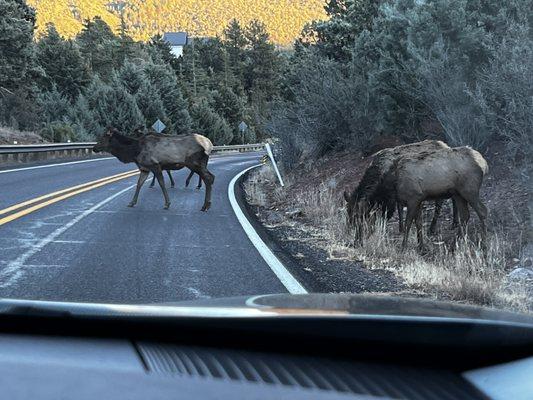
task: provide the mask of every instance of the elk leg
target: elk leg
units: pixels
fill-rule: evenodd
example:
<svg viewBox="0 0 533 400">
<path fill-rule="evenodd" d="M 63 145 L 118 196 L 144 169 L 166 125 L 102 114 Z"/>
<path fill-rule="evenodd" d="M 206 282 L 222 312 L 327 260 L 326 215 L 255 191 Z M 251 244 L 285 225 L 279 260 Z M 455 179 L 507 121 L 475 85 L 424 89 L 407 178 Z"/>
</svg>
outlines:
<svg viewBox="0 0 533 400">
<path fill-rule="evenodd" d="M 201 189 L 202 185 L 202 179 L 200 175 L 198 181 L 197 189 Z"/>
<path fill-rule="evenodd" d="M 153 174 L 151 183 L 149 187 L 152 188 L 153 188 L 155 184 L 155 180 L 156 178 L 155 174 Z"/>
<path fill-rule="evenodd" d="M 454 229 L 458 227 L 459 223 L 459 219 L 456 201 L 455 196 L 453 199 L 452 197 L 453 216 L 453 221 L 452 228 Z M 468 211 L 468 208 L 467 209 Z"/>
<path fill-rule="evenodd" d="M 485 205 L 481 201 L 479 197 L 479 191 L 464 190 L 463 192 L 459 193 L 462 198 L 467 201 L 469 205 L 471 205 L 474 210 L 477 214 L 479 218 L 481 226 L 482 238 L 482 243 L 486 242 L 485 241 L 486 235 L 486 228 L 485 221 L 488 215 L 488 211 Z"/>
<path fill-rule="evenodd" d="M 418 245 L 420 250 L 424 250 L 425 249 L 424 245 L 423 234 L 422 213 L 421 210 L 420 210 L 417 215 L 415 221 L 416 226 L 417 230 L 417 237 Z"/>
<path fill-rule="evenodd" d="M 128 203 L 128 207 L 134 207 L 138 200 L 139 193 L 141 188 L 149 175 L 149 171 L 147 171 L 141 170 L 140 173 L 137 184 L 136 190 L 133 198 L 129 204 Z"/>
<path fill-rule="evenodd" d="M 170 203 L 170 201 L 168 193 L 166 188 L 162 171 L 159 169 L 156 174 L 157 179 L 160 186 L 162 190 L 164 197 L 165 200 L 164 209 L 169 209 Z"/>
<path fill-rule="evenodd" d="M 471 204 L 474 209 L 480 220 L 482 236 L 482 242 L 485 243 L 486 235 L 486 225 L 485 221 L 487 217 L 488 213 L 488 211 L 486 207 L 481 201 L 482 200 L 476 199 L 478 200 L 472 202 Z"/>
<path fill-rule="evenodd" d="M 402 250 L 405 250 L 407 246 L 409 233 L 412 224 L 414 219 L 418 216 L 420 209 L 420 203 L 416 204 L 417 203 L 411 203 L 413 204 L 408 204 L 407 210 L 407 214 L 405 223 L 405 227 L 403 240 L 402 245 Z"/>
<path fill-rule="evenodd" d="M 210 208 L 211 204 L 211 197 L 212 187 L 215 177 L 215 176 L 204 167 L 201 167 L 199 175 L 204 182 L 206 187 L 206 192 L 205 197 L 204 204 L 201 210 L 202 211 L 206 211 Z"/>
<path fill-rule="evenodd" d="M 207 171 L 208 160 L 209 162 L 209 157 L 205 157 L 203 160 L 202 164 L 203 168 L 205 168 Z M 203 176 L 199 175 L 197 189 L 201 189 L 202 185 L 202 177 Z"/>
<path fill-rule="evenodd" d="M 398 202 L 397 203 L 398 218 L 399 224 L 399 231 L 401 234 L 404 230 L 403 212 L 403 205 Z"/>
<path fill-rule="evenodd" d="M 443 203 L 443 200 L 436 200 L 435 203 L 435 208 L 433 218 L 430 225 L 429 232 L 430 234 L 434 234 L 436 230 L 437 222 L 441 212 Z"/>
<path fill-rule="evenodd" d="M 167 170 L 167 173 L 169 177 L 171 184 L 171 188 L 174 188 L 175 187 L 175 183 L 171 174 L 171 171 L 169 170 Z"/>
<path fill-rule="evenodd" d="M 193 177 L 194 173 L 195 172 L 191 170 L 189 175 L 188 176 L 186 180 L 186 187 L 188 187 L 191 179 Z"/>
<path fill-rule="evenodd" d="M 457 221 L 457 226 L 459 229 L 459 235 L 462 236 L 466 233 L 466 227 L 470 217 L 470 213 L 468 208 L 468 204 L 462 197 L 458 196 L 454 196 L 453 201 L 455 206 L 455 212 L 457 215 L 458 223 Z"/>
</svg>

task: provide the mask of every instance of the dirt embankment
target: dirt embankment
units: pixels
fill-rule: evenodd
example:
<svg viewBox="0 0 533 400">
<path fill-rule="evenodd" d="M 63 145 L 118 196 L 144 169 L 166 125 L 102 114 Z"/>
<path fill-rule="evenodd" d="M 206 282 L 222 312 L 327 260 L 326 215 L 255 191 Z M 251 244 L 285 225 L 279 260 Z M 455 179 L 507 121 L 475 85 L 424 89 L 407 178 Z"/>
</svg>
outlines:
<svg viewBox="0 0 533 400">
<path fill-rule="evenodd" d="M 256 215 L 280 246 L 296 260 L 307 280 L 306 284 L 312 291 L 327 292 L 388 292 L 404 295 L 428 296 L 443 299 L 522 310 L 533 310 L 533 275 L 523 274 L 515 280 L 510 278 L 510 273 L 519 267 L 527 267 L 531 260 L 521 254 L 529 228 L 528 191 L 511 165 L 507 164 L 500 152 L 502 147 L 494 144 L 485 155 L 491 168 L 482 188 L 482 198 L 489 210 L 489 250 L 485 255 L 476 244 L 478 220 L 473 212 L 469 228 L 470 239 L 455 243 L 456 232 L 452 229 L 451 205 L 445 206 L 440 220 L 438 236 L 430 237 L 430 251 L 426 254 L 418 254 L 413 232 L 409 251 L 402 253 L 399 249 L 400 238 L 396 216 L 390 221 L 378 221 L 378 226 L 372 228 L 368 239 L 361 245 L 354 245 L 353 232 L 347 225 L 342 194 L 344 190 L 352 190 L 358 183 L 371 159 L 360 154 L 338 153 L 319 160 L 305 162 L 294 172 L 285 174 L 287 188 L 280 189 L 268 166 L 249 175 L 244 185 L 249 203 L 253 206 Z M 424 212 L 426 233 L 433 210 L 433 203 L 427 202 Z"/>
<path fill-rule="evenodd" d="M 43 143 L 47 143 L 41 136 L 33 132 L 27 132 L 19 131 L 9 128 L 4 127 L 0 127 L 0 145 L 11 145 L 15 144 L 26 145 Z"/>
</svg>

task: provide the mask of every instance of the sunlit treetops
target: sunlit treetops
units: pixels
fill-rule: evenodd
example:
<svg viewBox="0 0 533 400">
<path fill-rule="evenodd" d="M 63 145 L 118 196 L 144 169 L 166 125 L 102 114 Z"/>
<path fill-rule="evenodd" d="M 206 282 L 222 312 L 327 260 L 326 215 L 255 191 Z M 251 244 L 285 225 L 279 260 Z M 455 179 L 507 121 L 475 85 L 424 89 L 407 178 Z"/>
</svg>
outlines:
<svg viewBox="0 0 533 400">
<path fill-rule="evenodd" d="M 169 31 L 187 31 L 193 36 L 219 36 L 230 20 L 235 19 L 246 25 L 250 20 L 257 19 L 265 23 L 271 38 L 276 43 L 282 45 L 290 44 L 299 34 L 306 23 L 316 19 L 325 19 L 324 0 L 130 0 L 126 1 L 116 0 L 28 0 L 29 4 L 37 9 L 37 35 L 45 31 L 47 22 L 53 22 L 61 35 L 68 37 L 75 36 L 82 28 L 84 20 L 98 15 L 118 32 L 120 25 L 120 16 L 122 12 L 128 34 L 137 40 L 146 40 L 158 33 Z"/>
</svg>

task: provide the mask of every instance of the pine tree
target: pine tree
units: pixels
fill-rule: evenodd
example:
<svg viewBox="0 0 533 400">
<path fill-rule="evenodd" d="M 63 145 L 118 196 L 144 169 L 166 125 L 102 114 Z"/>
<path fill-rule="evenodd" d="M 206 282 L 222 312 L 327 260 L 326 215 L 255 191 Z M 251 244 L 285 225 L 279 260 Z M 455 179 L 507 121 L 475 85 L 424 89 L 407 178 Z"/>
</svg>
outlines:
<svg viewBox="0 0 533 400">
<path fill-rule="evenodd" d="M 84 95 L 80 95 L 75 104 L 69 111 L 68 119 L 76 134 L 77 140 L 90 140 L 94 139 L 104 131 L 105 126 L 100 125 L 89 105 L 88 101 Z"/>
<path fill-rule="evenodd" d="M 190 132 L 191 124 L 191 118 L 188 111 L 188 106 L 186 101 L 183 96 L 175 75 L 172 70 L 168 66 L 152 64 L 147 63 L 144 68 L 145 74 L 147 78 L 160 94 L 169 123 L 165 132 L 172 134 L 186 134 Z"/>
<path fill-rule="evenodd" d="M 245 87 L 251 99 L 255 102 L 261 102 L 271 100 L 276 92 L 278 87 L 278 77 L 279 61 L 274 46 L 270 41 L 265 25 L 259 21 L 254 20 L 246 27 L 245 36 L 248 42 L 249 49 L 246 53 L 246 58 L 244 78 Z"/>
<path fill-rule="evenodd" d="M 47 123 L 62 121 L 66 120 L 71 105 L 69 99 L 60 93 L 57 89 L 55 85 L 53 85 L 52 90 L 47 92 L 40 93 L 38 96 L 38 103 L 41 109 L 42 120 Z"/>
<path fill-rule="evenodd" d="M 187 134 L 191 132 L 192 120 L 188 108 L 188 103 L 184 98 L 181 91 L 177 85 L 172 96 L 162 97 L 164 103 L 168 104 L 165 108 L 167 111 L 167 116 L 170 120 L 172 124 L 172 131 L 176 134 Z"/>
<path fill-rule="evenodd" d="M 197 44 L 198 40 L 196 40 L 193 45 L 190 45 L 184 48 L 183 56 L 180 61 L 181 65 L 181 70 L 180 70 L 182 77 L 183 85 L 190 95 L 190 97 L 193 101 L 204 96 L 206 91 L 209 87 L 211 82 L 208 71 L 209 67 L 208 65 L 206 69 L 202 63 L 201 55 L 202 44 Z"/>
<path fill-rule="evenodd" d="M 107 126 L 112 126 L 117 128 L 127 134 L 133 134 L 134 129 L 144 125 L 144 119 L 142 114 L 138 107 L 134 97 L 130 94 L 127 91 L 121 83 L 117 79 L 113 79 L 106 93 L 105 102 L 107 113 L 105 121 Z"/>
<path fill-rule="evenodd" d="M 200 101 L 192 107 L 192 115 L 194 123 L 194 128 L 201 134 L 207 137 L 216 145 L 223 145 L 231 143 L 233 136 L 232 130 L 226 121 L 211 108 L 205 99 Z"/>
<path fill-rule="evenodd" d="M 226 120 L 234 132 L 238 132 L 238 124 L 244 119 L 245 109 L 245 99 L 239 97 L 229 88 L 222 86 L 218 90 L 213 92 L 212 97 L 213 106 L 214 110 Z"/>
<path fill-rule="evenodd" d="M 128 7 L 128 3 L 121 1 L 114 3 L 114 8 L 117 10 L 120 17 L 120 23 L 118 35 L 118 47 L 116 57 L 116 62 L 118 62 L 118 65 L 122 65 L 126 60 L 134 56 L 134 54 L 136 51 L 137 43 L 130 37 L 128 23 L 126 19 L 126 10 Z"/>
<path fill-rule="evenodd" d="M 169 43 L 165 41 L 161 35 L 157 34 L 151 38 L 148 44 L 148 49 L 155 64 L 161 61 L 167 64 L 172 66 L 175 71 L 179 71 L 179 63 L 174 56 L 171 51 L 171 47 Z"/>
<path fill-rule="evenodd" d="M 41 38 L 36 47 L 36 54 L 38 63 L 43 69 L 45 73 L 44 82 L 44 89 L 50 90 L 54 84 L 60 92 L 72 100 L 76 99 L 80 92 L 89 82 L 88 70 L 77 45 L 69 40 L 64 40 L 58 33 L 53 24 L 49 24 L 47 27 L 46 35 Z"/>
<path fill-rule="evenodd" d="M 85 91 L 84 98 L 94 118 L 94 120 L 99 126 L 106 127 L 107 123 L 107 115 L 108 111 L 107 104 L 107 95 L 110 90 L 109 86 L 105 83 L 97 76 L 95 76 L 92 81 Z"/>
<path fill-rule="evenodd" d="M 342 61 L 348 61 L 351 57 L 353 44 L 357 36 L 365 30 L 371 30 L 374 17 L 377 15 L 381 1 L 371 0 L 328 0 L 324 8 L 328 17 L 327 19 L 321 21 L 317 21 L 307 26 L 303 42 L 316 42 L 316 45 L 324 55 Z"/>
<path fill-rule="evenodd" d="M 17 125 L 21 129 L 32 129 L 37 123 L 37 114 L 35 98 L 37 91 L 33 82 L 39 76 L 35 64 L 35 58 L 33 42 L 33 35 L 35 24 L 35 11 L 22 0 L 0 0 L 0 123 L 7 125 Z"/>
<path fill-rule="evenodd" d="M 238 81 L 242 80 L 244 67 L 244 52 L 247 44 L 247 40 L 244 34 L 244 30 L 236 19 L 232 19 L 224 31 L 224 37 L 223 42 L 227 55 L 231 71 Z"/>
<path fill-rule="evenodd" d="M 144 117 L 145 121 L 145 126 L 150 127 L 158 118 L 166 124 L 169 123 L 166 115 L 164 106 L 159 93 L 155 87 L 151 84 L 149 80 L 144 80 L 135 96 L 136 103 Z"/>
<path fill-rule="evenodd" d="M 21 0 L 0 0 L 0 91 L 5 92 L 13 91 L 21 87 L 27 87 L 27 80 L 29 72 L 33 67 L 34 63 L 33 35 L 35 23 L 35 13 L 33 9 L 26 5 L 25 1 Z"/>
<path fill-rule="evenodd" d="M 117 74 L 117 78 L 125 88 L 131 95 L 135 95 L 145 80 L 143 69 L 139 66 L 127 60 Z"/>
<path fill-rule="evenodd" d="M 92 72 L 99 75 L 102 79 L 107 80 L 111 77 L 113 69 L 121 67 L 121 61 L 119 52 L 120 44 L 119 40 L 113 33 L 110 27 L 99 17 L 96 17 L 92 20 L 86 20 L 82 31 L 76 36 L 76 41 L 83 53 L 88 59 Z"/>
<path fill-rule="evenodd" d="M 196 49 L 198 56 L 199 65 L 206 71 L 210 77 L 216 76 L 224 72 L 224 67 L 225 57 L 223 44 L 219 38 L 211 38 L 200 41 L 196 44 Z"/>
</svg>

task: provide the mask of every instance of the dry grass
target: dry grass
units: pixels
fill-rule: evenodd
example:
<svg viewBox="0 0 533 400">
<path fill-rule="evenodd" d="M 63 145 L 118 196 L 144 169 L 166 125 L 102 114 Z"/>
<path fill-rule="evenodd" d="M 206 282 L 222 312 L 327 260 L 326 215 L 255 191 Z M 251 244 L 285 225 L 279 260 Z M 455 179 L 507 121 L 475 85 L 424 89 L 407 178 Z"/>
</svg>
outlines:
<svg viewBox="0 0 533 400">
<path fill-rule="evenodd" d="M 369 269 L 386 269 L 392 271 L 412 289 L 437 298 L 523 311 L 532 311 L 533 300 L 525 284 L 507 283 L 506 252 L 508 245 L 503 234 L 490 234 L 487 240 L 486 252 L 482 250 L 476 241 L 468 237 L 457 240 L 454 244 L 447 243 L 441 237 L 428 241 L 429 250 L 423 254 L 419 253 L 416 248 L 415 233 L 411 235 L 410 242 L 407 250 L 402 253 L 397 223 L 389 222 L 377 217 L 364 224 L 363 242 L 355 240 L 354 231 L 348 225 L 344 202 L 333 179 L 305 189 L 292 190 L 290 183 L 284 190 L 279 187 L 269 166 L 265 166 L 251 174 L 245 185 L 245 190 L 251 203 L 259 206 L 286 212 L 289 204 L 291 208 L 299 210 L 302 215 L 296 223 L 308 237 L 312 231 L 313 236 L 324 240 L 317 240 L 315 245 L 320 246 L 328 252 L 330 259 L 346 259 L 362 262 Z"/>
<path fill-rule="evenodd" d="M 263 207 L 268 207 L 277 202 L 285 198 L 285 191 L 278 185 L 274 185 L 277 179 L 272 169 L 268 166 L 264 166 L 255 169 L 248 175 L 248 179 L 244 183 L 244 189 L 249 203 L 255 205 Z M 286 184 L 290 185 L 290 181 L 286 182 Z M 271 187 L 266 187 L 269 183 Z"/>
</svg>

